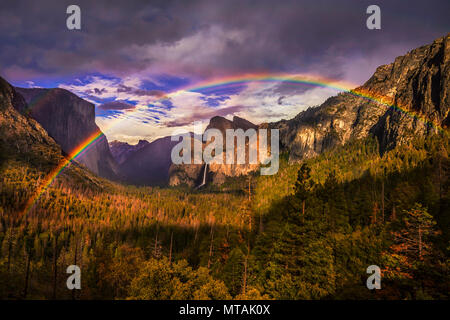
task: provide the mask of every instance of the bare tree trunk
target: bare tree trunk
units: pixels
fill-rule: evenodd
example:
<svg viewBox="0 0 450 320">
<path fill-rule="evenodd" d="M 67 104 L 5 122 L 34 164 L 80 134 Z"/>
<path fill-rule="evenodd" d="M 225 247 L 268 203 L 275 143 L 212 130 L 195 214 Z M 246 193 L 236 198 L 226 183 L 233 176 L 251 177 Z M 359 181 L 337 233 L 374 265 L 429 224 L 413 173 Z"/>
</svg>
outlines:
<svg viewBox="0 0 450 320">
<path fill-rule="evenodd" d="M 263 231 L 263 222 L 262 215 L 260 212 L 259 217 L 259 233 L 261 234 Z"/>
<path fill-rule="evenodd" d="M 439 178 L 439 199 L 441 202 L 442 198 L 442 158 L 443 157 L 439 156 L 438 168 Z"/>
<path fill-rule="evenodd" d="M 382 195 L 381 199 L 382 211 L 382 223 L 384 223 L 384 216 L 385 204 L 384 202 L 385 198 L 384 191 L 384 179 L 382 182 Z"/>
<path fill-rule="evenodd" d="M 74 259 L 73 264 L 76 265 L 77 265 L 77 257 L 78 251 L 77 253 L 78 247 L 77 240 L 75 236 L 75 244 L 74 255 Z M 76 295 L 75 294 L 76 290 L 74 288 L 72 291 L 72 299 L 74 300 L 76 299 Z"/>
<path fill-rule="evenodd" d="M 171 233 L 170 247 L 169 254 L 169 262 L 171 265 L 172 261 L 172 256 L 173 240 L 173 230 Z"/>
<path fill-rule="evenodd" d="M 210 246 L 208 262 L 208 269 L 210 268 L 211 264 L 212 252 L 213 248 L 213 244 L 214 232 L 213 225 L 211 225 L 211 233 L 210 231 L 211 235 Z"/>
<path fill-rule="evenodd" d="M 27 296 L 28 292 L 28 286 L 30 271 L 31 258 L 29 253 L 26 252 L 27 258 L 26 265 L 26 269 L 25 282 L 23 296 L 24 300 Z"/>
<path fill-rule="evenodd" d="M 247 268 L 248 260 L 248 256 L 246 256 L 244 262 L 244 270 L 243 281 L 242 294 L 244 295 L 246 294 L 247 278 Z"/>
<path fill-rule="evenodd" d="M 195 230 L 194 241 L 194 245 L 196 242 L 198 237 L 198 233 L 199 227 L 200 226 L 196 225 Z"/>
<path fill-rule="evenodd" d="M 56 297 L 57 281 L 57 259 L 58 255 L 57 248 L 57 239 L 56 237 L 54 241 L 53 260 L 53 290 L 52 297 L 55 301 Z"/>
<path fill-rule="evenodd" d="M 244 261 L 244 267 L 243 284 L 243 288 L 242 292 L 244 296 L 246 293 L 247 285 L 247 281 L 248 275 L 247 277 L 248 267 L 248 263 L 250 255 L 250 238 L 248 234 L 247 247 L 247 254 Z"/>
<path fill-rule="evenodd" d="M 250 182 L 251 184 L 251 179 L 249 175 L 248 184 L 248 200 L 250 203 L 251 199 L 251 187 Z"/>
<path fill-rule="evenodd" d="M 418 239 L 419 243 L 418 241 L 419 247 L 419 259 L 422 260 L 422 231 L 420 226 L 419 225 L 418 232 Z"/>
<path fill-rule="evenodd" d="M 158 239 L 159 227 L 158 225 L 155 238 L 154 251 L 154 257 L 157 257 L 157 251 Z"/>
<path fill-rule="evenodd" d="M 376 224 L 377 222 L 377 218 L 378 204 L 375 202 L 373 209 L 372 218 L 372 224 Z"/>
<path fill-rule="evenodd" d="M 304 222 L 305 210 L 305 200 L 303 200 L 302 203 L 302 222 Z"/>
<path fill-rule="evenodd" d="M 10 272 L 11 266 L 12 249 L 13 245 L 13 230 L 12 225 L 11 223 L 10 230 L 8 240 L 8 250 L 7 267 L 8 273 Z"/>
</svg>

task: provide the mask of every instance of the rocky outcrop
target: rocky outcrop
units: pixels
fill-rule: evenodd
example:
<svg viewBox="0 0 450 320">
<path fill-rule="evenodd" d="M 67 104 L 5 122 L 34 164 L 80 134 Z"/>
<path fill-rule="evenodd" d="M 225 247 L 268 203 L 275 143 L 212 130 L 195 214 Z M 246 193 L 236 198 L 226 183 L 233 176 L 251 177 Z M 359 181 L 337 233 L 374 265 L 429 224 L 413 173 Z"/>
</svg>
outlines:
<svg viewBox="0 0 450 320">
<path fill-rule="evenodd" d="M 235 116 L 234 116 L 232 122 L 222 117 L 216 117 L 212 118 L 207 128 L 213 128 L 218 129 L 221 131 L 224 138 L 224 143 L 223 156 L 224 154 L 223 164 L 219 164 L 213 163 L 208 166 L 208 173 L 210 176 L 210 181 L 216 184 L 221 184 L 225 181 L 227 177 L 232 177 L 246 175 L 251 172 L 257 170 L 259 166 L 258 164 L 249 164 L 248 151 L 249 145 L 247 140 L 245 146 L 246 153 L 245 164 L 226 164 L 225 154 L 227 141 L 226 136 L 226 129 L 232 129 L 234 130 L 241 129 L 246 132 L 249 129 L 253 129 L 257 130 L 258 126 L 245 119 Z M 228 125 L 224 125 L 221 123 L 229 123 Z M 235 157 L 237 151 L 235 146 Z"/>
<path fill-rule="evenodd" d="M 372 78 L 368 80 L 364 86 L 370 91 L 387 97 L 402 110 L 390 108 L 370 131 L 377 136 L 383 151 L 393 149 L 396 145 L 408 142 L 412 137 L 425 136 L 436 133 L 441 126 L 448 126 L 449 121 L 450 91 L 450 34 L 445 37 L 438 39 L 429 45 L 418 48 L 401 57 L 396 58 L 394 63 L 385 66 L 379 67 Z M 416 114 L 417 118 L 411 115 Z"/>
<path fill-rule="evenodd" d="M 171 164 L 169 171 L 169 185 L 174 186 L 185 185 L 192 188 L 202 184 L 203 173 L 204 174 L 203 170 L 207 169 L 204 164 L 189 164 L 177 165 Z M 209 176 L 207 176 L 207 181 L 210 181 Z"/>
<path fill-rule="evenodd" d="M 349 93 L 344 93 L 330 98 L 320 106 L 315 108 L 311 108 L 301 113 L 291 120 L 285 120 L 275 123 L 269 124 L 269 128 L 280 129 L 280 144 L 281 150 L 289 152 L 290 160 L 294 161 L 315 156 L 338 145 L 344 144 L 347 140 L 361 138 L 368 135 L 371 127 L 376 124 L 380 116 L 384 114 L 388 108 L 384 106 L 375 104 L 362 98 L 353 95 Z"/>
<path fill-rule="evenodd" d="M 449 121 L 449 87 L 450 67 L 449 63 L 450 47 L 449 34 L 447 36 L 436 40 L 432 44 L 415 49 L 403 56 L 396 58 L 394 63 L 379 67 L 371 78 L 361 87 L 354 89 L 352 93 L 344 93 L 330 98 L 319 107 L 311 108 L 301 113 L 291 120 L 283 120 L 268 126 L 280 129 L 280 142 L 282 149 L 290 152 L 290 161 L 296 161 L 314 156 L 337 145 L 341 145 L 350 140 L 362 138 L 372 134 L 376 136 L 380 144 L 380 152 L 385 152 L 402 143 L 406 143 L 415 137 L 437 133 L 438 127 L 448 125 Z M 383 101 L 383 105 L 374 101 Z"/>
<path fill-rule="evenodd" d="M 95 110 L 94 105 L 80 98 L 74 94 L 66 90 L 58 88 L 51 89 L 31 88 L 33 89 L 21 88 L 15 88 L 17 92 L 23 96 L 27 104 L 26 110 L 22 105 L 17 107 L 19 111 L 29 115 L 41 124 L 52 138 L 58 143 L 66 154 L 69 154 L 83 142 L 99 130 L 95 122 Z M 75 159 L 83 164 L 93 172 L 103 177 L 110 179 L 116 180 L 120 177 L 117 165 L 111 154 L 106 137 L 104 136 L 98 139 L 82 154 Z"/>
<path fill-rule="evenodd" d="M 229 129 L 243 129 L 244 131 L 251 128 L 257 130 L 258 126 L 245 119 L 235 116 L 234 116 L 232 120 L 229 120 L 223 117 L 219 116 L 214 116 L 216 117 L 211 118 L 206 130 L 212 128 L 220 130 L 225 137 L 226 130 Z"/>
<path fill-rule="evenodd" d="M 47 133 L 41 125 L 33 119 L 20 113 L 18 110 L 25 110 L 27 105 L 22 96 L 6 81 L 0 77 L 0 167 L 2 161 L 9 157 L 14 157 L 18 160 L 26 161 L 28 165 L 39 167 L 51 165 L 56 165 L 62 159 L 60 147 L 55 142 Z"/>
<path fill-rule="evenodd" d="M 141 149 L 149 144 L 150 143 L 146 140 L 139 140 L 139 142 L 135 145 L 131 145 L 126 142 L 123 142 L 115 140 L 111 142 L 110 141 L 109 145 L 111 152 L 111 153 L 113 157 L 119 165 L 120 165 L 126 161 L 133 153 Z"/>
<path fill-rule="evenodd" d="M 205 177 L 207 181 L 216 184 L 221 184 L 225 181 L 227 177 L 231 177 L 245 175 L 258 169 L 259 165 L 257 164 L 249 164 L 248 157 L 248 151 L 249 145 L 247 140 L 245 145 L 246 151 L 246 159 L 245 164 L 227 164 L 225 159 L 226 143 L 226 129 L 232 129 L 234 130 L 241 129 L 246 132 L 249 129 L 253 129 L 257 130 L 258 126 L 242 118 L 235 116 L 232 121 L 220 116 L 212 117 L 206 129 L 217 129 L 222 132 L 223 140 L 223 164 L 219 164 L 213 163 L 207 166 L 204 164 L 192 164 L 172 165 L 170 169 L 170 185 L 174 186 L 184 184 L 191 187 L 202 185 Z M 209 144 L 207 143 L 202 143 L 202 150 Z M 235 157 L 237 151 L 235 146 Z"/>
<path fill-rule="evenodd" d="M 194 164 L 193 160 L 191 164 L 173 164 L 171 159 L 170 161 L 169 174 L 169 185 L 174 186 L 185 185 L 192 188 L 198 186 L 202 183 L 202 173 L 207 169 L 204 164 Z M 188 139 L 187 143 L 191 145 L 191 150 L 194 150 L 194 138 L 201 142 L 201 138 L 196 136 L 192 132 L 182 139 Z M 202 151 L 204 148 L 204 144 L 202 144 Z M 191 155 L 191 159 L 193 159 L 192 154 Z M 183 153 L 181 151 L 181 156 Z"/>
</svg>

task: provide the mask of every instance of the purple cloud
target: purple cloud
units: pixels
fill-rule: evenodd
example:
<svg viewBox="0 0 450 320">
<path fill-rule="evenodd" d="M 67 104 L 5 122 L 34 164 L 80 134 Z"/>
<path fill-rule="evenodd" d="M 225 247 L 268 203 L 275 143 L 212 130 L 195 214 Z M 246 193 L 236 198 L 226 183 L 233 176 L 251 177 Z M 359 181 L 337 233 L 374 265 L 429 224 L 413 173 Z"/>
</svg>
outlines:
<svg viewBox="0 0 450 320">
<path fill-rule="evenodd" d="M 318 72 L 323 76 L 365 78 L 373 72 L 371 64 L 364 68 L 362 75 L 347 71 L 350 62 L 359 57 L 368 57 L 372 60 L 389 62 L 406 51 L 432 41 L 448 32 L 448 15 L 450 4 L 449 0 L 410 0 L 406 6 L 403 1 L 381 0 L 377 2 L 382 11 L 382 29 L 376 31 L 368 30 L 365 25 L 366 9 L 373 2 L 366 0 L 356 1 L 344 0 L 337 2 L 333 0 L 315 1 L 285 1 L 261 0 L 256 2 L 244 0 L 212 1 L 197 0 L 187 1 L 182 0 L 145 2 L 137 0 L 121 1 L 117 0 L 77 1 L 82 11 L 82 30 L 70 33 L 65 27 L 66 2 L 45 0 L 38 1 L 18 0 L 0 2 L 0 73 L 13 82 L 20 79 L 31 80 L 40 76 L 63 76 L 93 72 L 123 77 L 138 72 L 182 74 L 201 79 L 208 77 L 256 72 Z M 153 94 L 145 91 L 136 94 Z M 368 65 L 361 61 L 361 66 Z"/>
<path fill-rule="evenodd" d="M 119 101 L 114 101 L 105 103 L 98 106 L 99 109 L 104 110 L 130 110 L 135 108 L 135 106 L 124 101 L 117 100 Z"/>
<path fill-rule="evenodd" d="M 240 106 L 231 106 L 226 108 L 216 109 L 212 109 L 206 110 L 203 108 L 200 110 L 195 110 L 187 116 L 178 118 L 175 120 L 165 122 L 164 125 L 168 127 L 179 127 L 189 125 L 196 121 L 208 120 L 215 116 L 223 116 L 223 117 L 237 113 L 244 110 L 248 110 L 248 107 Z"/>
</svg>

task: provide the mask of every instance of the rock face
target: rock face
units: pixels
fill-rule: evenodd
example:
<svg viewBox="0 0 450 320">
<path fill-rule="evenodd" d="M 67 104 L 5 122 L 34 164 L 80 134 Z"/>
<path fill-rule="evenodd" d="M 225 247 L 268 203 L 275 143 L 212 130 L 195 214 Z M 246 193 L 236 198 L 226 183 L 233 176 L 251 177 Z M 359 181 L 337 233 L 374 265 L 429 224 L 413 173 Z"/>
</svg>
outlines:
<svg viewBox="0 0 450 320">
<path fill-rule="evenodd" d="M 227 177 L 231 177 L 245 175 L 258 169 L 259 165 L 255 164 L 249 164 L 248 151 L 249 145 L 247 140 L 245 146 L 246 153 L 245 164 L 226 164 L 225 156 L 222 164 L 218 164 L 212 163 L 207 169 L 207 173 L 210 174 L 210 182 L 217 184 L 221 184 L 225 181 Z M 211 119 L 207 128 L 213 128 L 218 129 L 221 131 L 224 138 L 224 156 L 226 151 L 225 147 L 227 142 L 226 137 L 226 129 L 231 129 L 235 130 L 240 129 L 244 131 L 251 129 L 257 130 L 258 126 L 245 119 L 235 116 L 234 116 L 232 122 L 222 117 L 215 117 Z M 237 151 L 235 147 L 235 157 Z"/>
<path fill-rule="evenodd" d="M 201 185 L 204 172 L 205 168 L 204 164 L 194 164 L 192 160 L 192 164 L 173 164 L 170 158 L 169 177 L 169 185 L 171 186 L 186 185 L 190 187 L 195 187 Z M 191 145 L 191 149 L 194 150 L 194 138 L 200 141 L 200 137 L 196 137 L 191 132 L 188 137 L 185 137 Z M 202 145 L 202 150 L 204 149 L 204 145 Z"/>
<path fill-rule="evenodd" d="M 428 45 L 415 49 L 388 65 L 380 66 L 366 83 L 350 92 L 331 97 L 321 105 L 302 112 L 292 119 L 262 125 L 258 128 L 280 129 L 280 151 L 288 151 L 292 162 L 314 156 L 353 139 L 361 139 L 373 134 L 378 140 L 381 152 L 385 152 L 416 137 L 424 137 L 448 128 L 450 121 L 449 109 L 450 101 L 450 34 Z M 95 123 L 94 106 L 64 89 L 31 89 L 13 88 L 0 77 L 0 103 L 1 139 L 22 152 L 43 144 L 59 150 L 53 139 L 59 144 L 64 152 L 69 153 L 98 129 Z M 114 158 L 104 137 L 77 159 L 99 175 L 115 180 L 122 173 L 130 183 L 141 185 L 175 185 L 186 184 L 192 187 L 200 185 L 205 175 L 209 182 L 220 184 L 228 177 L 244 175 L 257 169 L 257 165 L 245 165 L 213 164 L 207 167 L 203 164 L 173 165 L 170 157 L 172 149 L 178 142 L 172 142 L 169 136 L 150 143 L 142 142 L 135 146 L 117 142 L 111 143 Z M 224 134 L 227 129 L 258 129 L 256 125 L 244 119 L 236 117 L 231 121 L 221 117 L 213 117 L 207 128 L 216 128 Z M 121 164 L 119 169 L 115 159 Z M 207 145 L 202 142 L 202 149 Z"/>
<path fill-rule="evenodd" d="M 120 165 L 120 170 L 127 182 L 131 184 L 140 185 L 163 186 L 168 184 L 169 180 L 169 170 L 171 163 L 171 152 L 173 147 L 177 142 L 171 141 L 171 137 L 164 137 L 149 143 L 139 143 L 136 147 L 141 144 L 141 147 L 130 154 Z"/>
<path fill-rule="evenodd" d="M 344 145 L 348 140 L 364 138 L 373 134 L 378 140 L 382 154 L 400 144 L 409 142 L 414 138 L 430 135 L 450 125 L 449 107 L 450 103 L 450 63 L 450 34 L 428 45 L 415 49 L 403 56 L 396 58 L 392 64 L 380 66 L 373 75 L 365 84 L 349 93 L 342 93 L 328 99 L 320 106 L 307 109 L 292 119 L 261 125 L 263 128 L 280 129 L 280 150 L 289 152 L 290 161 L 297 161 L 315 156 L 338 145 Z M 184 183 L 191 185 L 199 185 L 203 172 L 204 165 L 172 166 L 170 182 L 174 185 Z M 213 177 L 210 181 L 221 184 L 226 176 L 234 176 L 247 173 L 252 170 L 236 170 L 226 165 L 216 165 L 208 169 L 208 174 Z M 239 128 L 255 126 L 244 119 L 234 119 L 230 121 L 220 117 L 211 118 L 210 126 L 222 130 Z"/>
<path fill-rule="evenodd" d="M 67 154 L 71 152 L 92 135 L 100 130 L 95 122 L 95 112 L 94 105 L 80 98 L 67 90 L 57 88 L 53 89 L 46 89 L 34 88 L 30 89 L 22 88 L 15 88 L 17 92 L 23 96 L 28 105 L 25 111 L 22 105 L 17 107 L 20 112 L 28 114 L 41 124 L 52 138 L 60 145 L 63 151 Z M 106 137 L 102 136 L 81 155 L 76 160 L 83 164 L 93 172 L 103 177 L 110 179 L 116 180 L 120 177 L 117 165 L 111 154 Z"/>
<path fill-rule="evenodd" d="M 111 142 L 110 141 L 109 145 L 111 152 L 111 153 L 113 157 L 119 165 L 120 165 L 126 161 L 133 153 L 141 149 L 149 144 L 149 142 L 145 140 L 139 140 L 139 142 L 135 145 L 131 145 L 125 142 L 122 142 L 115 140 Z"/>
<path fill-rule="evenodd" d="M 378 68 L 373 77 L 366 82 L 365 87 L 372 91 L 389 97 L 395 105 L 419 115 L 427 121 L 417 119 L 404 112 L 399 112 L 392 108 L 381 117 L 376 125 L 370 131 L 377 136 L 383 150 L 389 150 L 402 143 L 406 142 L 415 136 L 426 136 L 436 132 L 436 126 L 449 126 L 450 90 L 450 33 L 447 36 L 436 40 L 430 45 L 420 47 L 403 56 L 396 58 L 394 63 Z"/>
<path fill-rule="evenodd" d="M 281 150 L 289 152 L 291 162 L 315 156 L 338 145 L 342 145 L 351 139 L 357 139 L 365 137 L 369 134 L 370 130 L 378 121 L 381 116 L 388 111 L 388 107 L 374 103 L 363 98 L 358 97 L 348 93 L 343 93 L 328 99 L 321 106 L 314 108 L 310 108 L 297 115 L 294 119 L 281 121 L 269 124 L 269 128 L 275 128 L 280 130 L 280 144 Z"/>
<path fill-rule="evenodd" d="M 203 172 L 205 169 L 205 165 L 201 164 L 190 164 L 176 165 L 172 164 L 169 169 L 169 185 L 171 186 L 186 185 L 192 188 L 198 186 L 202 184 Z M 207 175 L 207 181 L 209 181 L 209 177 Z"/>
<path fill-rule="evenodd" d="M 16 156 L 27 161 L 27 164 L 41 166 L 39 165 L 57 164 L 61 159 L 61 149 L 47 133 L 41 125 L 33 119 L 22 114 L 18 110 L 24 110 L 28 106 L 23 98 L 10 84 L 0 77 L 0 167 L 2 161 L 7 157 Z"/>
<path fill-rule="evenodd" d="M 259 127 L 245 119 L 235 116 L 234 116 L 232 121 L 220 116 L 216 116 L 212 118 L 211 118 L 209 123 L 206 129 L 214 128 L 220 130 L 224 136 L 227 129 L 243 129 L 244 131 L 251 128 L 253 129 L 257 129 Z"/>
<path fill-rule="evenodd" d="M 256 164 L 248 164 L 248 141 L 246 141 L 246 164 L 226 164 L 225 156 L 226 146 L 226 129 L 232 129 L 234 130 L 241 129 L 246 132 L 249 129 L 253 129 L 257 130 L 258 126 L 242 118 L 235 116 L 232 121 L 220 116 L 215 117 L 211 118 L 206 130 L 211 129 L 218 129 L 222 133 L 224 145 L 223 154 L 224 157 L 223 164 L 211 164 L 206 167 L 205 164 L 192 164 L 172 165 L 170 169 L 170 185 L 174 186 L 184 184 L 192 187 L 201 185 L 204 181 L 211 182 L 215 184 L 220 184 L 224 182 L 227 177 L 246 175 L 251 172 L 257 170 L 259 166 Z M 208 144 L 204 143 L 202 145 L 202 150 Z M 236 155 L 236 147 L 235 149 L 235 157 Z"/>
<path fill-rule="evenodd" d="M 396 58 L 394 63 L 378 67 L 374 74 L 363 86 L 356 88 L 354 92 L 379 99 L 384 103 L 398 107 L 389 107 L 351 93 L 344 93 L 330 98 L 319 107 L 309 109 L 297 115 L 294 119 L 270 123 L 268 127 L 280 129 L 280 144 L 283 150 L 290 152 L 290 161 L 296 161 L 314 156 L 337 145 L 341 145 L 352 139 L 362 138 L 372 134 L 376 136 L 380 144 L 381 152 L 387 151 L 418 136 L 426 136 L 436 132 L 435 126 L 448 126 L 449 122 L 450 56 L 450 35 L 436 40 L 432 44 L 415 49 L 403 56 Z M 433 126 L 422 119 L 427 119 L 434 124 Z M 412 111 L 417 117 L 410 116 Z"/>
</svg>

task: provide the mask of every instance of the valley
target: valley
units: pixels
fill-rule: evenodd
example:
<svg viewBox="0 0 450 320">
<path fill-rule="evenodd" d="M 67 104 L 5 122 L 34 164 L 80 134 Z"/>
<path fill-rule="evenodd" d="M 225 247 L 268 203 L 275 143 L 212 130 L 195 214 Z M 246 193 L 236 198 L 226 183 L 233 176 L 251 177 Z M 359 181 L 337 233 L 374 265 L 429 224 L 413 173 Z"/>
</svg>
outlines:
<svg viewBox="0 0 450 320">
<path fill-rule="evenodd" d="M 397 58 L 392 64 L 380 67 L 362 87 L 330 98 L 320 106 L 301 112 L 293 119 L 256 125 L 242 118 L 213 117 L 209 122 L 212 128 L 268 128 L 280 130 L 280 168 L 276 175 L 259 175 L 258 167 L 236 167 L 194 165 L 172 165 L 169 158 L 174 143 L 167 137 L 133 146 L 107 141 L 105 135 L 85 151 L 80 158 L 71 159 L 68 154 L 91 134 L 99 130 L 95 122 L 94 106 L 66 90 L 15 88 L 0 78 L 0 298 L 8 299 L 447 299 L 450 291 L 449 253 L 450 229 L 450 169 L 449 109 L 450 39 L 448 35 Z M 72 264 L 80 266 L 82 273 L 82 291 L 67 291 L 65 269 Z M 382 290 L 369 291 L 366 286 L 366 267 L 376 264 L 383 270 Z M 426 226 L 427 233 L 420 236 L 420 248 L 416 245 L 417 229 Z M 55 174 L 54 169 L 66 161 L 68 165 Z M 370 91 L 371 100 L 360 96 Z"/>
</svg>

